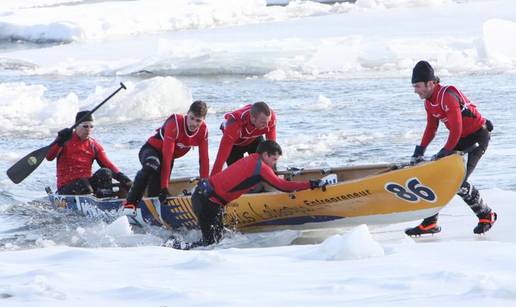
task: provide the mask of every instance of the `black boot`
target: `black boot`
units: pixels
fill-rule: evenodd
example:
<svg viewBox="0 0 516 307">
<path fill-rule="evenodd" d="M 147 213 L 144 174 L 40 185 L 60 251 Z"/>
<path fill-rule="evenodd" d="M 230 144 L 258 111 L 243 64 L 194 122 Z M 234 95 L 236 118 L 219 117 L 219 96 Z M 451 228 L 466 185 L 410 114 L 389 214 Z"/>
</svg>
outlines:
<svg viewBox="0 0 516 307">
<path fill-rule="evenodd" d="M 479 222 L 473 231 L 476 234 L 482 234 L 488 231 L 496 221 L 497 217 L 496 212 L 495 214 L 484 201 L 480 195 L 479 191 L 472 185 L 467 182 L 463 182 L 461 188 L 457 194 L 462 198 L 477 216 L 479 218 Z"/>
<path fill-rule="evenodd" d="M 201 241 L 191 242 L 186 242 L 182 240 L 174 238 L 170 238 L 161 246 L 168 247 L 179 250 L 188 250 L 196 248 L 206 246 L 202 243 L 202 239 Z"/>
<path fill-rule="evenodd" d="M 143 195 L 146 188 L 148 184 L 149 180 L 153 173 L 145 167 L 138 171 L 133 183 L 133 184 L 128 192 L 127 199 L 127 203 L 134 205 L 132 206 L 137 206 Z"/>
<path fill-rule="evenodd" d="M 437 225 L 438 218 L 438 214 L 425 218 L 421 223 L 421 224 L 415 227 L 406 229 L 405 231 L 406 235 L 411 236 L 420 236 L 424 234 L 433 234 L 438 233 L 441 231 L 441 227 Z"/>
<path fill-rule="evenodd" d="M 483 234 L 488 231 L 489 231 L 496 221 L 497 219 L 497 214 L 495 212 L 491 212 L 487 213 L 478 215 L 479 221 L 477 225 L 474 229 L 473 232 L 476 234 Z"/>
<path fill-rule="evenodd" d="M 441 232 L 441 227 L 440 227 L 436 223 L 425 226 L 422 224 L 412 228 L 407 228 L 405 231 L 406 235 L 411 236 L 420 236 L 424 234 L 433 234 Z"/>
</svg>

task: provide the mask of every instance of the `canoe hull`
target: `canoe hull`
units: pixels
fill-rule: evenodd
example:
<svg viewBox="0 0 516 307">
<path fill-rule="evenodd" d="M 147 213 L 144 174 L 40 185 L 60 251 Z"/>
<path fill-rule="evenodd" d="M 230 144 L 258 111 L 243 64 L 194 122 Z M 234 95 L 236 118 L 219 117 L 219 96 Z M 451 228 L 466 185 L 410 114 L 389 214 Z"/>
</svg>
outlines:
<svg viewBox="0 0 516 307">
<path fill-rule="evenodd" d="M 281 229 L 306 229 L 329 228 L 360 224 L 388 224 L 421 219 L 435 214 L 449 202 L 458 190 L 463 180 L 465 171 L 463 157 L 458 155 L 453 155 L 436 161 L 347 181 L 326 186 L 325 191 L 318 189 L 301 191 L 293 193 L 274 192 L 246 194 L 226 205 L 224 222 L 227 227 L 237 229 L 243 232 L 266 231 Z M 157 198 L 146 198 L 140 202 L 138 210 L 134 211 L 122 208 L 122 200 L 98 200 L 91 196 L 61 196 L 51 195 L 51 200 L 60 206 L 79 211 L 91 216 L 107 216 L 111 218 L 122 215 L 128 215 L 132 223 L 157 225 L 169 228 L 194 228 L 198 224 L 193 213 L 189 196 L 170 197 L 163 207 Z M 309 175 L 321 177 L 321 172 Z"/>
</svg>

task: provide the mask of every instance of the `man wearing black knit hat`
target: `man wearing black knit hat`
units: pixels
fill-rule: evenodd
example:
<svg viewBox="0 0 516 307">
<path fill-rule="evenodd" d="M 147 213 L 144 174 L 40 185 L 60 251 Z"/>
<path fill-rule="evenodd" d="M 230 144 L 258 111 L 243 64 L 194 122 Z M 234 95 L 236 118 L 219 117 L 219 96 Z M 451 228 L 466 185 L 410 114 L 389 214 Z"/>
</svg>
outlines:
<svg viewBox="0 0 516 307">
<path fill-rule="evenodd" d="M 68 128 L 59 131 L 55 141 L 46 157 L 49 161 L 54 160 L 57 156 L 57 181 L 58 193 L 64 195 L 64 194 L 71 195 L 96 193 L 94 194 L 99 197 L 107 197 L 114 196 L 112 188 L 112 178 L 118 180 L 124 188 L 128 190 L 132 184 L 131 180 L 118 169 L 108 158 L 102 146 L 94 139 L 90 136 L 94 127 L 94 116 L 87 111 L 81 111 L 76 114 L 75 122 L 79 123 L 74 131 Z M 92 175 L 92 164 L 95 159 L 101 168 Z"/>
<path fill-rule="evenodd" d="M 413 69 L 412 80 L 414 91 L 420 98 L 425 100 L 425 107 L 427 115 L 427 125 L 420 145 L 416 146 L 411 162 L 415 164 L 423 160 L 423 156 L 426 148 L 433 139 L 437 130 L 439 122 L 443 123 L 449 131 L 447 142 L 438 153 L 433 156 L 433 160 L 446 156 L 456 151 L 462 151 L 478 144 L 476 148 L 468 153 L 466 176 L 460 189 L 457 194 L 466 202 L 479 219 L 477 226 L 472 230 L 476 234 L 482 234 L 488 231 L 496 221 L 497 215 L 483 200 L 475 187 L 467 181 L 475 167 L 487 148 L 490 140 L 490 133 L 493 128 L 492 123 L 481 115 L 476 108 L 463 93 L 453 86 L 442 86 L 438 77 L 435 76 L 432 66 L 427 61 L 419 61 Z M 413 228 L 406 229 L 405 234 L 412 236 L 417 236 L 422 234 L 437 233 L 441 231 L 441 227 L 437 225 L 438 213 L 423 220 L 421 224 Z"/>
</svg>

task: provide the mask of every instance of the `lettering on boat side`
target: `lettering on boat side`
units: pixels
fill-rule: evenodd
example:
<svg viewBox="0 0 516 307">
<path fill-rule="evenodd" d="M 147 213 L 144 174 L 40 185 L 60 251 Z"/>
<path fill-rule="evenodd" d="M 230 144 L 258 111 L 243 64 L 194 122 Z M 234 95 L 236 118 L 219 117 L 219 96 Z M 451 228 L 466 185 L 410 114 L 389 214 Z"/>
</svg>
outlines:
<svg viewBox="0 0 516 307">
<path fill-rule="evenodd" d="M 229 225 L 235 226 L 240 223 L 246 224 L 251 223 L 257 222 L 258 221 L 256 213 L 252 214 L 254 213 L 250 211 L 244 211 L 241 213 L 229 213 L 225 212 L 224 215 L 224 224 Z"/>
<path fill-rule="evenodd" d="M 327 198 L 322 199 L 306 200 L 303 201 L 305 205 L 310 206 L 318 206 L 322 204 L 336 203 L 337 202 L 350 200 L 365 197 L 373 194 L 367 189 L 356 192 L 350 193 L 349 193 Z"/>
<path fill-rule="evenodd" d="M 52 204 L 58 208 L 74 210 L 79 212 L 87 216 L 106 219 L 108 221 L 113 220 L 123 214 L 123 206 L 114 206 L 112 210 L 103 209 L 99 208 L 99 202 L 96 201 L 87 197 L 78 196 L 62 195 L 53 195 L 51 198 Z"/>
<path fill-rule="evenodd" d="M 235 226 L 238 224 L 249 224 L 282 218 L 301 216 L 306 216 L 317 215 L 317 213 L 324 209 L 329 209 L 340 202 L 359 199 L 373 194 L 367 189 L 355 192 L 344 194 L 332 197 L 318 199 L 304 200 L 302 204 L 294 206 L 277 206 L 265 203 L 260 205 L 248 203 L 246 205 L 233 202 L 228 204 L 227 207 L 238 207 L 240 210 L 227 210 L 224 216 L 225 224 Z"/>
<path fill-rule="evenodd" d="M 257 222 L 261 222 L 281 218 L 297 216 L 303 216 L 310 215 L 323 207 L 332 207 L 328 205 L 319 206 L 317 209 L 303 206 L 305 205 L 293 207 L 283 206 L 276 208 L 267 204 L 263 204 L 260 206 L 252 205 L 249 202 L 246 209 L 239 212 L 226 212 L 224 216 L 225 224 L 228 225 L 235 226 L 239 224 L 249 224 Z"/>
<path fill-rule="evenodd" d="M 393 194 L 397 197 L 401 199 L 413 203 L 418 203 L 421 199 L 431 203 L 437 202 L 437 197 L 435 192 L 429 187 L 421 183 L 417 177 L 414 177 L 407 180 L 404 186 L 401 185 L 395 182 L 389 182 L 385 184 L 385 190 Z"/>
<path fill-rule="evenodd" d="M 116 210 L 103 210 L 99 208 L 98 207 L 95 203 L 92 203 L 89 199 L 81 198 L 80 197 L 78 204 L 78 210 L 84 214 L 84 215 L 96 218 L 102 218 L 108 220 L 112 220 L 119 216 L 121 214 Z"/>
</svg>

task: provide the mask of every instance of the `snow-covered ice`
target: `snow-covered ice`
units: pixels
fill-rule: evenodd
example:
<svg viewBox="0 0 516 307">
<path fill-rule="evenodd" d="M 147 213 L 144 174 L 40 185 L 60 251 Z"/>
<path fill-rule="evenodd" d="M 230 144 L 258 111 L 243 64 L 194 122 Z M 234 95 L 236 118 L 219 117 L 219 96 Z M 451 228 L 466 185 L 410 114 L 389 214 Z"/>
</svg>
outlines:
<svg viewBox="0 0 516 307">
<path fill-rule="evenodd" d="M 331 305 L 368 306 L 407 306 L 431 304 L 442 306 L 513 306 L 516 301 L 516 239 L 511 235 L 512 222 L 516 216 L 516 210 L 513 205 L 516 193 L 493 190 L 485 192 L 486 200 L 495 205 L 501 218 L 491 232 L 481 237 L 473 235 L 474 216 L 458 197 L 442 212 L 441 223 L 444 233 L 432 237 L 417 239 L 406 238 L 401 230 L 410 223 L 368 229 L 366 225 L 340 230 L 320 243 L 278 247 L 224 248 L 218 247 L 208 250 L 177 251 L 170 248 L 144 245 L 137 247 L 82 248 L 48 245 L 39 249 L 2 251 L 0 255 L 0 301 L 3 306 L 77 306 L 106 305 L 143 306 L 201 305 L 236 306 L 290 305 L 295 306 Z M 129 234 L 123 220 L 119 220 L 111 229 L 97 232 L 127 240 Z"/>
</svg>

